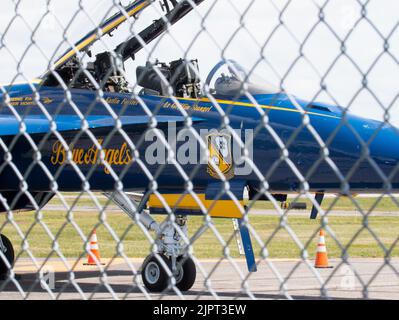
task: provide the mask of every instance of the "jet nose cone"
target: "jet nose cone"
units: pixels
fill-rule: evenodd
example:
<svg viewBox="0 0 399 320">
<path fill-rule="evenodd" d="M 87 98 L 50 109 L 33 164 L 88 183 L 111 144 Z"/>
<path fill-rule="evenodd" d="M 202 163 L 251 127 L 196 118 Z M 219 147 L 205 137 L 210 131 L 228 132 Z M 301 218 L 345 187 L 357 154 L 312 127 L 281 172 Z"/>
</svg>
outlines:
<svg viewBox="0 0 399 320">
<path fill-rule="evenodd" d="M 382 160 L 390 160 L 398 162 L 399 160 L 399 130 L 395 127 L 389 124 L 379 123 L 379 126 L 376 128 L 371 128 L 373 132 L 369 139 L 369 141 L 365 141 L 366 143 L 369 142 L 369 146 L 370 154 L 375 158 Z M 364 126 L 366 129 L 369 124 L 365 124 Z"/>
<path fill-rule="evenodd" d="M 364 141 L 369 144 L 369 157 L 375 162 L 370 164 L 383 179 L 383 175 L 395 186 L 399 187 L 399 173 L 398 175 L 399 167 L 399 129 L 389 124 L 379 122 L 378 128 L 373 128 L 373 134 L 370 136 L 369 141 Z M 379 168 L 382 172 L 378 172 Z M 376 164 L 379 167 L 375 167 Z"/>
</svg>

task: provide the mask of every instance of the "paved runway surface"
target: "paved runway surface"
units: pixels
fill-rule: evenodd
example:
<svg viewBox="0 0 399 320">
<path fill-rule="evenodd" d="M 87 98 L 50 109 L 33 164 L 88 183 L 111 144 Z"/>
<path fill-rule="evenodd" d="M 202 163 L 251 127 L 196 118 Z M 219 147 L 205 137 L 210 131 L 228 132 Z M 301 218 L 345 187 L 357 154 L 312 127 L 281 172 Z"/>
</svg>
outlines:
<svg viewBox="0 0 399 320">
<path fill-rule="evenodd" d="M 225 260 L 220 263 L 216 260 L 200 260 L 203 271 L 198 270 L 197 280 L 192 290 L 183 294 L 184 299 L 212 299 L 217 296 L 224 299 L 248 299 L 252 297 L 259 299 L 286 299 L 290 297 L 296 299 L 318 299 L 324 295 L 332 298 L 347 299 L 361 298 L 386 299 L 399 299 L 399 259 L 392 259 L 389 266 L 381 259 L 349 259 L 357 275 L 346 265 L 339 266 L 340 260 L 330 260 L 330 264 L 335 267 L 330 269 L 316 269 L 298 260 L 269 260 L 270 266 L 263 260 L 258 267 L 258 272 L 251 274 L 247 282 L 247 291 L 242 288 L 242 276 L 247 277 L 246 265 L 243 260 L 234 260 L 233 263 Z M 53 270 L 55 275 L 55 288 L 50 295 L 37 282 L 37 268 L 29 259 L 21 259 L 16 263 L 15 272 L 19 275 L 17 283 L 0 281 L 0 299 L 22 299 L 25 291 L 27 299 L 80 299 L 84 298 L 103 299 L 121 298 L 134 299 L 180 299 L 181 297 L 172 291 L 162 295 L 152 294 L 146 297 L 140 288 L 142 282 L 140 276 L 135 276 L 124 259 L 117 259 L 107 266 L 106 276 L 102 277 L 97 266 L 85 266 L 80 262 L 75 266 L 73 275 L 69 273 L 63 263 L 59 260 L 49 260 L 44 269 Z M 142 259 L 133 259 L 128 261 L 137 270 L 140 266 Z M 76 287 L 69 283 L 68 279 L 74 279 Z M 72 265 L 76 261 L 71 259 L 67 261 Z M 38 260 L 39 265 L 43 264 L 43 260 Z M 104 260 L 108 264 L 110 260 Z"/>
</svg>

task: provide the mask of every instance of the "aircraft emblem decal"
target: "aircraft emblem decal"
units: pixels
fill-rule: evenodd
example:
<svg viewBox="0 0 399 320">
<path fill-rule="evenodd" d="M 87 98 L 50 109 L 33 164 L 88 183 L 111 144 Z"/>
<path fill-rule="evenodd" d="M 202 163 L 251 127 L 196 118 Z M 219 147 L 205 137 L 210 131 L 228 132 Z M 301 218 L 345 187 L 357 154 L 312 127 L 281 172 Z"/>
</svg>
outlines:
<svg viewBox="0 0 399 320">
<path fill-rule="evenodd" d="M 232 153 L 231 142 L 231 136 L 227 134 L 218 133 L 214 133 L 207 136 L 207 146 L 209 151 L 208 166 L 207 171 L 213 178 L 221 179 L 220 173 L 214 169 L 214 164 L 219 168 L 220 172 L 224 175 L 226 179 L 230 179 L 234 177 L 234 170 Z"/>
</svg>

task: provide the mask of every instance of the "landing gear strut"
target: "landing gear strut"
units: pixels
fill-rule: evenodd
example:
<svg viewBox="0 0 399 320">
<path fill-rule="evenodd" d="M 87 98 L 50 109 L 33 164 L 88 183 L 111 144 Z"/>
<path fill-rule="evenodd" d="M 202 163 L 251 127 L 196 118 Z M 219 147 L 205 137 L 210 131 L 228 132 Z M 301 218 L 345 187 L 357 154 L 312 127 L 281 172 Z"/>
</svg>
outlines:
<svg viewBox="0 0 399 320">
<path fill-rule="evenodd" d="M 11 266 L 13 265 L 15 256 L 14 255 L 14 250 L 11 241 L 5 236 L 1 234 L 0 237 L 0 249 L 6 259 Z M 4 260 L 3 256 L 0 255 L 0 280 L 6 278 L 9 268 Z"/>
<path fill-rule="evenodd" d="M 183 239 L 182 233 L 187 239 L 187 217 L 180 215 L 176 217 L 174 226 L 170 221 L 165 221 L 159 225 L 143 207 L 143 198 L 138 205 L 134 198 L 119 192 L 113 193 L 105 193 L 105 195 L 121 208 L 130 217 L 134 220 L 136 212 L 139 212 L 140 222 L 144 224 L 148 230 L 155 232 L 156 236 L 155 243 L 157 247 L 157 254 L 152 254 L 147 257 L 142 265 L 141 272 L 143 282 L 148 291 L 153 292 L 161 292 L 172 287 L 172 279 L 175 278 L 175 286 L 181 291 L 186 291 L 190 290 L 194 283 L 196 278 L 196 267 L 194 262 L 187 254 L 187 247 Z M 135 203 L 135 208 L 131 205 Z"/>
<path fill-rule="evenodd" d="M 196 268 L 192 259 L 184 254 L 186 247 L 181 235 L 175 228 L 170 221 L 165 221 L 158 227 L 157 236 L 155 242 L 157 246 L 159 256 L 162 258 L 175 280 L 175 284 L 178 289 L 182 291 L 188 291 L 194 284 L 196 277 Z M 168 276 L 165 268 L 154 255 L 150 255 L 145 260 L 142 267 L 142 279 L 147 289 L 151 292 L 161 292 L 168 288 L 171 282 L 171 277 Z M 187 237 L 187 216 L 177 216 L 175 222 L 182 233 Z"/>
</svg>

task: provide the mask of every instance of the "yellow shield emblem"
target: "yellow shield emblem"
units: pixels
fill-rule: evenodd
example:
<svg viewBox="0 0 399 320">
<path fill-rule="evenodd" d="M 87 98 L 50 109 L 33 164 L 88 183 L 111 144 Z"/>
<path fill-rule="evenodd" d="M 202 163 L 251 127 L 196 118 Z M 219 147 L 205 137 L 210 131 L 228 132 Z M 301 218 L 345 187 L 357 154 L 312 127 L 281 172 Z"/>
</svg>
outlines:
<svg viewBox="0 0 399 320">
<path fill-rule="evenodd" d="M 216 178 L 221 179 L 220 173 L 215 169 L 215 165 L 228 180 L 234 176 L 234 170 L 232 154 L 231 147 L 231 136 L 227 134 L 218 133 L 216 134 L 211 134 L 207 136 L 207 144 L 209 152 L 208 165 L 207 171 L 212 177 Z"/>
</svg>

